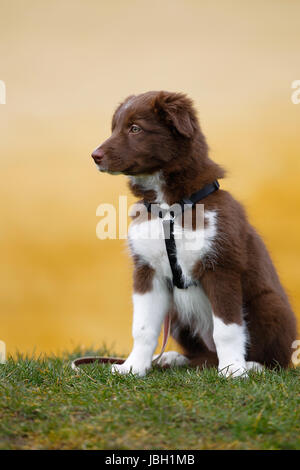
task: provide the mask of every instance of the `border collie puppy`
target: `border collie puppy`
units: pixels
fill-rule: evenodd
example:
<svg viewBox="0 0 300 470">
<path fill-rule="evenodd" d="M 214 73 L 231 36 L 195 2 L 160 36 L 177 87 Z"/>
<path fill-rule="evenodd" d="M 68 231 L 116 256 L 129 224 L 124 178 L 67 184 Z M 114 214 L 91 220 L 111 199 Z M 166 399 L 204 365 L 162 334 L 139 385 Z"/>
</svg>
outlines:
<svg viewBox="0 0 300 470">
<path fill-rule="evenodd" d="M 296 321 L 287 297 L 263 241 L 249 223 L 242 207 L 228 192 L 221 189 L 212 191 L 175 218 L 169 209 L 182 201 L 189 203 L 191 195 L 210 187 L 225 175 L 223 169 L 209 158 L 207 144 L 200 127 L 192 101 L 185 94 L 161 91 L 153 91 L 129 97 L 115 110 L 112 121 L 112 135 L 91 154 L 100 172 L 128 175 L 131 192 L 141 200 L 131 222 L 128 237 L 134 265 L 133 284 L 133 349 L 124 364 L 111 366 L 114 373 L 133 373 L 143 377 L 151 367 L 153 356 L 164 319 L 168 314 L 171 320 L 171 334 L 183 349 L 184 355 L 173 351 L 164 353 L 158 362 L 163 366 L 181 365 L 202 366 L 217 366 L 221 374 L 234 377 L 244 375 L 252 368 L 288 366 L 291 358 L 291 346 L 296 337 Z M 173 220 L 173 254 L 167 251 L 166 237 L 163 233 L 163 222 Z M 204 206 L 203 224 L 197 224 L 197 210 Z M 159 211 L 141 210 L 141 206 L 148 209 L 156 205 Z M 179 281 L 174 282 L 174 268 Z M 173 270 L 170 262 L 173 255 Z"/>
</svg>

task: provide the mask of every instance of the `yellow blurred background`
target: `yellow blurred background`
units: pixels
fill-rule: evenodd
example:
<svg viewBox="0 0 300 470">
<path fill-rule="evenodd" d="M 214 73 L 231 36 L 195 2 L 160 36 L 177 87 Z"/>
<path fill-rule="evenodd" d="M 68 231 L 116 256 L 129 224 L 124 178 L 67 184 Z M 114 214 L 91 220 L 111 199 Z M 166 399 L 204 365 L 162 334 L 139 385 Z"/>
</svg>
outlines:
<svg viewBox="0 0 300 470">
<path fill-rule="evenodd" d="M 194 100 L 214 159 L 228 169 L 228 177 L 223 183 L 246 207 L 251 221 L 263 236 L 299 318 L 300 306 L 299 258 L 300 202 L 300 106 L 291 102 L 291 83 L 300 77 L 300 2 L 271 0 L 264 1 L 138 0 L 0 0 L 0 79 L 7 83 L 6 105 L 0 105 L 0 221 L 1 262 L 0 267 L 0 339 L 6 342 L 8 352 L 58 352 L 78 345 L 100 347 L 104 342 L 120 354 L 129 353 L 131 346 L 131 265 L 123 240 L 99 240 L 96 236 L 96 209 L 101 202 L 117 204 L 119 195 L 128 193 L 125 177 L 99 174 L 90 156 L 91 151 L 109 136 L 111 116 L 118 103 L 130 94 L 162 89 L 188 93 Z"/>
</svg>

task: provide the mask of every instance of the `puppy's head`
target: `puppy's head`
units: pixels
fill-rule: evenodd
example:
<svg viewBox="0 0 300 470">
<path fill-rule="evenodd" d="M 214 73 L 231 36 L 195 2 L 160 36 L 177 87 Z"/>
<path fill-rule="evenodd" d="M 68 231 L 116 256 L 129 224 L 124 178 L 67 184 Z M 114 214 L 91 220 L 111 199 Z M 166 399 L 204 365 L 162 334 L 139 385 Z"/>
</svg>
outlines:
<svg viewBox="0 0 300 470">
<path fill-rule="evenodd" d="M 100 171 L 118 174 L 121 173 L 129 175 L 149 174 L 162 169 L 171 162 L 175 163 L 181 161 L 184 166 L 184 156 L 190 149 L 193 141 L 200 131 L 195 111 L 191 100 L 183 94 L 162 91 L 158 92 L 152 92 L 129 96 L 115 111 L 112 121 L 112 135 L 91 154 Z"/>
</svg>

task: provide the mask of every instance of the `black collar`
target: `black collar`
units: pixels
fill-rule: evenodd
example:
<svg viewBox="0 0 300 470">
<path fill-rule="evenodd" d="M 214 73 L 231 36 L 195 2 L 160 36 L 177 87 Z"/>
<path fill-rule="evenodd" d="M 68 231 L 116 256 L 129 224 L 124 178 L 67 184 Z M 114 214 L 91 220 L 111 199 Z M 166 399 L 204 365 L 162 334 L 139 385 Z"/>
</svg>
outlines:
<svg viewBox="0 0 300 470">
<path fill-rule="evenodd" d="M 187 284 L 184 279 L 181 267 L 177 262 L 176 245 L 174 237 L 174 219 L 187 208 L 193 208 L 195 204 L 212 193 L 218 190 L 220 186 L 218 181 L 216 179 L 212 184 L 208 184 L 198 191 L 194 193 L 188 198 L 184 198 L 167 209 L 162 208 L 157 204 L 144 201 L 143 202 L 149 213 L 157 215 L 163 219 L 168 212 L 172 217 L 163 221 L 163 225 L 165 244 L 172 274 L 172 281 L 173 285 L 180 289 L 184 289 L 195 283 Z"/>
<path fill-rule="evenodd" d="M 178 207 L 181 213 L 187 208 L 193 208 L 195 204 L 209 195 L 214 192 L 218 190 L 220 186 L 219 182 L 216 180 L 211 183 L 206 185 L 202 188 L 188 197 L 182 199 L 176 203 L 171 206 L 167 209 L 161 207 L 156 203 L 150 203 L 144 200 L 143 203 L 146 207 L 148 212 L 152 212 L 156 215 L 163 219 L 168 212 L 172 214 L 174 218 L 179 214 Z"/>
</svg>

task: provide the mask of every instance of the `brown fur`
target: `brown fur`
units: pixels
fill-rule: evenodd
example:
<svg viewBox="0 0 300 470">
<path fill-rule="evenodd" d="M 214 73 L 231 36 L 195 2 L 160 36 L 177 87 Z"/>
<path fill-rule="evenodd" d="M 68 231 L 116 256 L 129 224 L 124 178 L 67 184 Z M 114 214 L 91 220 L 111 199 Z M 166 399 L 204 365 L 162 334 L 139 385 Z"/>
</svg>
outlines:
<svg viewBox="0 0 300 470">
<path fill-rule="evenodd" d="M 153 268 L 147 264 L 143 263 L 143 262 L 138 256 L 134 255 L 133 258 L 134 263 L 133 280 L 133 288 L 135 292 L 142 294 L 148 292 L 152 290 L 152 286 L 153 278 L 155 272 Z"/>
<path fill-rule="evenodd" d="M 193 271 L 193 278 L 200 282 L 212 306 L 215 315 L 219 316 L 224 322 L 241 324 L 244 313 L 250 337 L 250 344 L 247 354 L 247 360 L 259 362 L 273 368 L 277 364 L 287 368 L 291 355 L 291 345 L 296 337 L 296 321 L 288 300 L 266 248 L 260 237 L 249 223 L 242 207 L 228 192 L 220 190 L 208 196 L 204 201 L 205 210 L 218 210 L 218 231 L 215 243 L 214 255 L 196 262 Z M 198 190 L 205 185 L 224 176 L 224 170 L 208 157 L 208 147 L 200 128 L 192 102 L 184 94 L 163 92 L 150 92 L 128 98 L 117 108 L 112 121 L 112 135 L 93 154 L 93 158 L 103 171 L 120 172 L 129 175 L 150 174 L 160 170 L 163 177 L 164 184 L 162 188 L 165 201 L 171 205 Z M 172 314 L 172 328 L 177 340 L 195 364 L 205 364 L 216 365 L 218 361 L 216 354 L 209 351 L 201 339 L 193 336 L 193 327 L 181 324 L 175 310 Z M 140 261 L 135 263 L 134 280 L 134 289 L 141 293 L 151 290 L 153 273 L 153 269 L 146 265 L 142 266 Z M 153 190 L 145 190 L 137 184 L 130 182 L 130 188 L 135 195 L 149 202 L 154 201 L 156 195 Z M 134 135 L 132 125 L 140 126 L 141 130 Z"/>
</svg>

